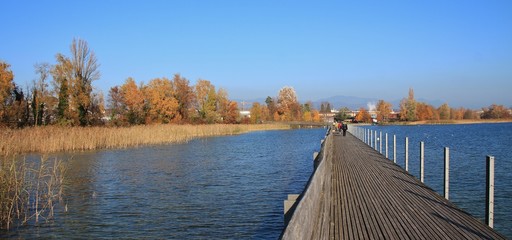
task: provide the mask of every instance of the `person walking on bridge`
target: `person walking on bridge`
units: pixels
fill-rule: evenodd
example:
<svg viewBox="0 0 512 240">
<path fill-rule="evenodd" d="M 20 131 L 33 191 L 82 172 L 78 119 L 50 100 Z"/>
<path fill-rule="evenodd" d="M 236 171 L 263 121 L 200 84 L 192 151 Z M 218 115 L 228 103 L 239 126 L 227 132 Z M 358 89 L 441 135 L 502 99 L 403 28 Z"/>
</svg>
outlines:
<svg viewBox="0 0 512 240">
<path fill-rule="evenodd" d="M 346 136 L 346 131 L 348 130 L 348 126 L 347 123 L 342 123 L 342 127 L 341 127 L 343 131 L 343 136 Z"/>
</svg>

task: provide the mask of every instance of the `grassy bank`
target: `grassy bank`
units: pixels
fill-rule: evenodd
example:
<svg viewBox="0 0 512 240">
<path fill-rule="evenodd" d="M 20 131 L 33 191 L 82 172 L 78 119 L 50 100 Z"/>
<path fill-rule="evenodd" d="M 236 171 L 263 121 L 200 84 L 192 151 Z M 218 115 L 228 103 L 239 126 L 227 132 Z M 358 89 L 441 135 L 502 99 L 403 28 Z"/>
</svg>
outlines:
<svg viewBox="0 0 512 240">
<path fill-rule="evenodd" d="M 95 127 L 65 127 L 51 126 L 17 129 L 1 129 L 0 134 L 0 155 L 10 155 L 34 152 L 41 153 L 47 153 L 63 151 L 78 151 L 111 148 L 124 148 L 155 144 L 182 143 L 198 137 L 218 136 L 239 134 L 254 131 L 266 130 L 289 129 L 289 125 L 278 124 L 234 125 L 217 124 L 213 125 L 171 125 L 148 125 L 119 128 Z"/>
</svg>

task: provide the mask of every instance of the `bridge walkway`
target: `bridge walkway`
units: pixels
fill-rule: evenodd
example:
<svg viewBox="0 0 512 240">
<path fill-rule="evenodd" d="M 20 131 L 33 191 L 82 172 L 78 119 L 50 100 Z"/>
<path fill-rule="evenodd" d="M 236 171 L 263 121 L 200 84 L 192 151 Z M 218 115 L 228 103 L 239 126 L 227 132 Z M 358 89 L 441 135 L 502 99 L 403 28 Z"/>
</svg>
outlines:
<svg viewBox="0 0 512 240">
<path fill-rule="evenodd" d="M 453 204 L 385 157 L 350 134 L 346 136 L 332 134 L 331 154 L 326 154 L 325 160 L 330 167 L 329 178 L 324 183 L 322 189 L 320 208 L 329 212 L 317 214 L 318 218 L 312 232 L 311 238 L 316 239 L 440 239 L 505 239 L 505 237 Z"/>
</svg>

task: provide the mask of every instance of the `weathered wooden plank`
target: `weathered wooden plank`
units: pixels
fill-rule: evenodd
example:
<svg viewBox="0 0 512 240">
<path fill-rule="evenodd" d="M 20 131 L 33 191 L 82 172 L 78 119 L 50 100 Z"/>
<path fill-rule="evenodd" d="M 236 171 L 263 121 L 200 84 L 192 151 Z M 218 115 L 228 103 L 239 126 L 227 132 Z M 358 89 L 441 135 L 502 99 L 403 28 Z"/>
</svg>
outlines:
<svg viewBox="0 0 512 240">
<path fill-rule="evenodd" d="M 334 210 L 331 215 L 335 224 L 332 239 L 440 239 L 455 238 L 476 239 L 487 238 L 498 239 L 503 237 L 466 213 L 459 209 L 409 174 L 380 154 L 374 149 L 363 144 L 348 134 L 346 137 L 338 136 L 333 137 L 334 145 L 332 161 L 332 187 L 333 195 L 331 199 Z"/>
</svg>

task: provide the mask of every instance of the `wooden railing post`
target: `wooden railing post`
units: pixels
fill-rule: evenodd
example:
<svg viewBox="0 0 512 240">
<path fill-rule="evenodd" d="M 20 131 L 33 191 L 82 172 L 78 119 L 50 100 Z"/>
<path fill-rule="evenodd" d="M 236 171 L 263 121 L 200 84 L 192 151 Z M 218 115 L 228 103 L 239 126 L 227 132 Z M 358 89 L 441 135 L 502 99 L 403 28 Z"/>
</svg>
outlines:
<svg viewBox="0 0 512 240">
<path fill-rule="evenodd" d="M 492 228 L 493 228 L 494 208 L 494 156 L 487 156 L 486 159 L 486 210 L 485 221 L 488 226 Z"/>
<path fill-rule="evenodd" d="M 444 176 L 444 197 L 447 199 L 449 199 L 449 149 L 450 148 L 446 147 L 444 149 L 444 171 L 445 169 Z"/>
</svg>

